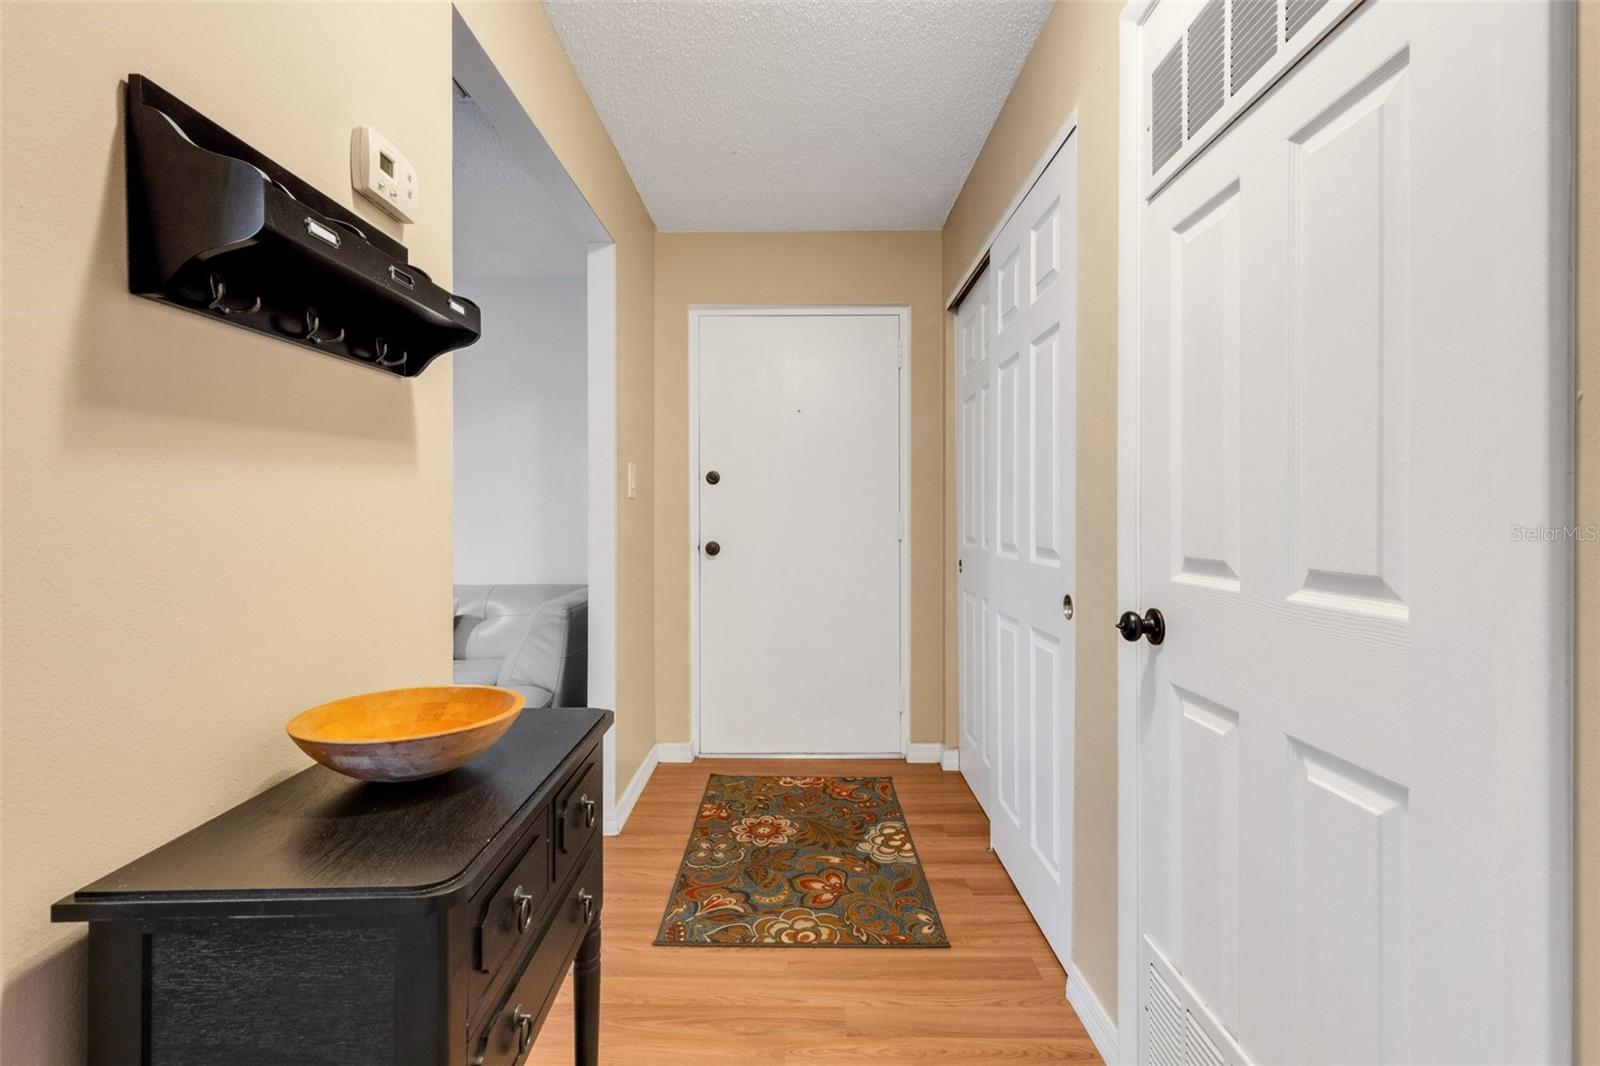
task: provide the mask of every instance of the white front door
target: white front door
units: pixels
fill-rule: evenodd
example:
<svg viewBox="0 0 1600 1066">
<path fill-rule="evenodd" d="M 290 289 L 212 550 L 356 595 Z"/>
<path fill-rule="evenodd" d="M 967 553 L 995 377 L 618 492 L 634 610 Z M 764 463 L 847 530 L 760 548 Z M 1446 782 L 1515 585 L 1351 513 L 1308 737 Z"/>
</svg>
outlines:
<svg viewBox="0 0 1600 1066">
<path fill-rule="evenodd" d="M 957 394 L 958 678 L 959 769 L 984 810 L 992 816 L 996 721 L 986 679 L 986 641 L 992 625 L 992 605 L 987 562 L 991 541 L 985 492 L 992 491 L 994 479 L 987 461 L 993 450 L 986 437 L 992 393 L 992 278 L 986 270 L 972 286 L 959 308 L 956 319 L 955 369 Z"/>
<path fill-rule="evenodd" d="M 962 730 L 962 765 L 990 816 L 992 844 L 1059 960 L 1070 960 L 1075 648 L 1070 602 L 1075 573 L 1076 377 L 1076 213 L 1077 137 L 1066 141 L 996 238 L 970 325 L 974 327 L 958 377 L 966 480 L 957 507 L 965 517 L 960 556 L 964 706 L 970 710 Z M 966 766 L 969 746 L 978 754 L 970 771 Z"/>
<path fill-rule="evenodd" d="M 698 391 L 699 669 L 700 751 L 712 754 L 899 754 L 901 750 L 900 316 L 894 312 L 755 314 L 697 314 Z"/>
<path fill-rule="evenodd" d="M 1263 49 L 1284 55 L 1342 15 L 1345 4 L 1249 7 L 1247 0 L 1160 6 L 1141 32 L 1144 139 L 1138 243 L 1138 533 L 1136 609 L 1164 612 L 1165 643 L 1138 649 L 1139 1060 L 1149 1062 L 1542 1062 L 1562 1057 L 1567 1043 L 1563 737 L 1567 668 L 1562 550 L 1517 540 L 1517 526 L 1563 522 L 1565 359 L 1559 340 L 1564 291 L 1557 127 L 1551 122 L 1553 9 L 1540 3 L 1364 3 L 1237 118 L 1218 100 L 1250 79 Z M 1192 160 L 1162 161 L 1214 117 L 1227 128 Z M 1186 104 L 1157 100 L 1186 82 Z"/>
</svg>

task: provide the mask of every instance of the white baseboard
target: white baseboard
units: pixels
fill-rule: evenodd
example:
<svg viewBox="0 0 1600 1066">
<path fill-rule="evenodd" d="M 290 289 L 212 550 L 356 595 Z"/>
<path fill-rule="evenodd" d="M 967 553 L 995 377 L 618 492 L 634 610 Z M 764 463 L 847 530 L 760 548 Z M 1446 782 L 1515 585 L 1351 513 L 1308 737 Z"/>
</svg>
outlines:
<svg viewBox="0 0 1600 1066">
<path fill-rule="evenodd" d="M 941 767 L 944 771 L 951 772 L 959 771 L 959 748 L 950 748 L 948 747 L 943 749 L 941 761 Z"/>
<path fill-rule="evenodd" d="M 1089 984 L 1084 980 L 1074 964 L 1068 963 L 1067 971 L 1066 997 L 1074 1009 L 1104 1061 L 1108 1064 L 1119 1062 L 1119 1048 L 1116 1026 Z"/>
<path fill-rule="evenodd" d="M 604 835 L 614 836 L 620 833 L 659 761 L 659 745 L 652 747 L 624 791 L 618 796 L 614 809 L 607 811 L 604 820 Z"/>
<path fill-rule="evenodd" d="M 929 763 L 936 764 L 940 763 L 943 752 L 943 744 L 936 742 L 908 742 L 905 759 L 909 763 Z"/>
<path fill-rule="evenodd" d="M 672 764 L 683 763 L 689 763 L 693 761 L 692 743 L 688 741 L 682 742 L 666 742 L 658 743 L 655 748 L 659 762 Z"/>
<path fill-rule="evenodd" d="M 863 760 L 888 760 L 900 758 L 899 752 L 801 752 L 719 753 L 701 752 L 697 758 L 710 761 L 721 760 L 725 762 L 760 760 L 794 760 L 817 761 Z M 670 761 L 664 758 L 663 762 Z"/>
</svg>

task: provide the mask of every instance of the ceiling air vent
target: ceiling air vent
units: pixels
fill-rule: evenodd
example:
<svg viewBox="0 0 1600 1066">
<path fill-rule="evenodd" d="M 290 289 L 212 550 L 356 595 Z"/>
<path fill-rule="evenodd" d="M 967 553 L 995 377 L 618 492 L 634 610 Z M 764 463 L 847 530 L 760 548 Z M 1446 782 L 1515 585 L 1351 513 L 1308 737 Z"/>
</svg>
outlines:
<svg viewBox="0 0 1600 1066">
<path fill-rule="evenodd" d="M 1260 70 L 1275 53 L 1278 45 L 1278 0 L 1234 0 L 1231 23 L 1231 52 L 1230 93 L 1237 93 L 1250 77 Z"/>
<path fill-rule="evenodd" d="M 1192 137 L 1214 115 L 1222 108 L 1226 98 L 1224 73 L 1225 51 L 1224 21 L 1225 17 L 1224 0 L 1211 0 L 1196 18 L 1186 34 L 1188 51 L 1188 95 L 1187 136 Z"/>
<path fill-rule="evenodd" d="M 1180 39 L 1154 69 L 1152 76 L 1152 118 L 1151 125 L 1152 147 L 1152 172 L 1158 171 L 1181 148 L 1183 140 L 1183 71 L 1182 40 Z"/>
<path fill-rule="evenodd" d="M 1292 39 L 1311 19 L 1326 4 L 1327 0 L 1287 0 L 1286 11 L 1286 21 L 1287 25 L 1286 38 Z"/>
</svg>

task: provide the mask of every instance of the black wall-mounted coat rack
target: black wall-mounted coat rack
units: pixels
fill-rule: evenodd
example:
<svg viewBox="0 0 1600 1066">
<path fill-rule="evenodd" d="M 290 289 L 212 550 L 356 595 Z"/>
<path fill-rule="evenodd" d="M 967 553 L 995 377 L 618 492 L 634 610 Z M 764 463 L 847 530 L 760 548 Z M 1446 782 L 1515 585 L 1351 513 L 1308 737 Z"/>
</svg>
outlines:
<svg viewBox="0 0 1600 1066">
<path fill-rule="evenodd" d="M 444 290 L 408 261 L 407 249 L 141 75 L 132 74 L 125 89 L 130 292 L 401 376 L 417 376 L 438 354 L 472 344 L 481 334 L 480 310 L 472 301 Z"/>
</svg>

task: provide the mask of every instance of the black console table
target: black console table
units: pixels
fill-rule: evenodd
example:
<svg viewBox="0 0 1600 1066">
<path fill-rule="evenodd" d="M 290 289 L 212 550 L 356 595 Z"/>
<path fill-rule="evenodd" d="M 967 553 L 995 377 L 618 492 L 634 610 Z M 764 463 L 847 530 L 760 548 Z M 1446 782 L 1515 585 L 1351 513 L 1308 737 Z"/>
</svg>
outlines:
<svg viewBox="0 0 1600 1066">
<path fill-rule="evenodd" d="M 52 920 L 89 923 L 88 1044 L 91 1064 L 249 1064 L 509 1066 L 524 1059 L 570 966 L 575 968 L 577 1062 L 591 1066 L 598 1060 L 602 791 L 601 738 L 613 719 L 609 710 L 547 709 L 526 711 L 496 746 L 459 771 L 413 784 L 362 784 L 315 765 L 54 904 Z"/>
</svg>

